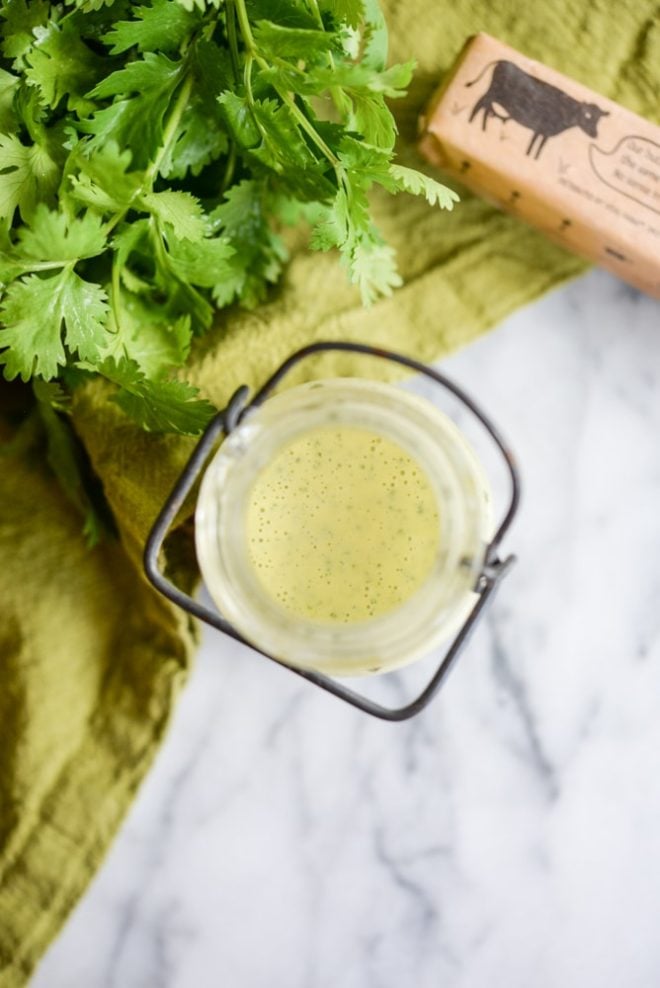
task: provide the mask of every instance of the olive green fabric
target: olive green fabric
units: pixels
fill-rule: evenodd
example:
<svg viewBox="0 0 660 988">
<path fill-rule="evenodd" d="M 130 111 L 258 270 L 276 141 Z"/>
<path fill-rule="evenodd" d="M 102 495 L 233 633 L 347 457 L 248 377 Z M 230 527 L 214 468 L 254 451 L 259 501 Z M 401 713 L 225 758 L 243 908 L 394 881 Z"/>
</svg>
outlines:
<svg viewBox="0 0 660 988">
<path fill-rule="evenodd" d="M 0 924 L 0 987 L 22 986 L 98 866 L 156 752 L 190 664 L 196 634 L 189 620 L 148 589 L 140 570 L 141 546 L 157 509 L 191 446 L 189 441 L 137 432 L 99 385 L 88 388 L 76 399 L 74 420 L 115 515 L 121 537 L 89 551 L 83 545 L 79 520 L 45 465 L 39 432 L 24 427 L 0 457 Z M 395 295 L 364 312 L 335 259 L 298 250 L 272 300 L 254 312 L 224 314 L 193 356 L 193 379 L 219 407 L 239 383 L 257 384 L 296 346 L 322 337 L 375 341 L 431 361 L 470 341 L 511 312 L 585 266 L 523 225 L 467 194 L 451 215 L 404 196 L 378 199 L 377 210 L 383 231 L 397 247 L 405 284 Z M 449 0 L 386 0 L 394 59 L 417 58 L 419 66 L 408 99 L 398 106 L 404 163 L 417 163 L 413 146 L 417 113 L 469 35 L 483 29 L 651 118 L 658 118 L 657 92 L 660 74 L 660 29 L 657 0 L 552 0 Z M 169 560 L 180 582 L 190 587 L 195 579 L 190 522 L 180 528 Z M 307 374 L 355 373 L 357 365 L 343 355 L 316 363 Z"/>
</svg>

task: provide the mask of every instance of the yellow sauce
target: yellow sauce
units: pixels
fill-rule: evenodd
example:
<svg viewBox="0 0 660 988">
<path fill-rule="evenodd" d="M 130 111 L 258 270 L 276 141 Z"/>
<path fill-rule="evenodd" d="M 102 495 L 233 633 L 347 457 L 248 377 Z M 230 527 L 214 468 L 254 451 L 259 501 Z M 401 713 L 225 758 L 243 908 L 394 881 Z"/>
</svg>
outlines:
<svg viewBox="0 0 660 988">
<path fill-rule="evenodd" d="M 436 498 L 426 474 L 401 446 L 364 428 L 340 425 L 314 428 L 282 447 L 258 476 L 252 488 L 247 506 L 246 529 L 250 560 L 265 591 L 293 616 L 317 621 L 347 623 L 382 615 L 408 600 L 428 577 L 437 556 L 440 528 Z"/>
</svg>

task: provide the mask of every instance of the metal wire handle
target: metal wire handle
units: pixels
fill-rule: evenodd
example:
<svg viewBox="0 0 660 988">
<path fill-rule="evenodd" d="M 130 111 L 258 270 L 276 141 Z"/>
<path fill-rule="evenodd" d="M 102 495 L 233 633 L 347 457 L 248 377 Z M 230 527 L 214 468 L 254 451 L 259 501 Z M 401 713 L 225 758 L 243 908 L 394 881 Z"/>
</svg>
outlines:
<svg viewBox="0 0 660 988">
<path fill-rule="evenodd" d="M 160 593 L 187 612 L 338 698 L 372 716 L 389 721 L 405 720 L 420 712 L 438 691 L 503 577 L 516 559 L 511 555 L 501 561 L 497 551 L 518 509 L 520 494 L 520 480 L 514 457 L 491 420 L 462 389 L 436 370 L 412 358 L 387 350 L 360 343 L 323 341 L 311 344 L 293 353 L 272 375 L 249 402 L 248 389 L 245 385 L 236 390 L 225 409 L 214 417 L 204 432 L 160 512 L 149 534 L 144 551 L 144 568 L 148 579 Z M 450 392 L 467 407 L 487 431 L 504 458 L 511 484 L 510 499 L 506 512 L 486 550 L 483 568 L 475 586 L 477 600 L 427 685 L 414 700 L 398 708 L 386 707 L 350 689 L 343 684 L 321 673 L 295 668 L 253 645 L 216 611 L 209 609 L 174 585 L 161 571 L 158 561 L 163 542 L 187 496 L 193 487 L 218 439 L 233 431 L 247 412 L 261 405 L 290 370 L 309 355 L 331 350 L 362 354 L 392 361 L 429 378 Z"/>
</svg>

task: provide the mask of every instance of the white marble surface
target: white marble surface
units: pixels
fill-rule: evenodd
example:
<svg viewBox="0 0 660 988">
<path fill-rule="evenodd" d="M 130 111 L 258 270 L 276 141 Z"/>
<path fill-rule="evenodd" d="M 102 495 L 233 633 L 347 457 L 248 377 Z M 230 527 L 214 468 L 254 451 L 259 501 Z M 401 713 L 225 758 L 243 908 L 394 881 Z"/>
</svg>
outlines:
<svg viewBox="0 0 660 988">
<path fill-rule="evenodd" d="M 418 719 L 400 725 L 374 722 L 213 632 L 208 634 L 164 747 L 99 875 L 44 960 L 32 988 L 589 988 L 656 988 L 660 980 L 660 306 L 597 271 L 510 318 L 506 324 L 444 365 L 492 411 L 521 460 L 525 487 L 522 513 L 506 544 L 520 556 L 484 623 L 433 705 Z"/>
</svg>

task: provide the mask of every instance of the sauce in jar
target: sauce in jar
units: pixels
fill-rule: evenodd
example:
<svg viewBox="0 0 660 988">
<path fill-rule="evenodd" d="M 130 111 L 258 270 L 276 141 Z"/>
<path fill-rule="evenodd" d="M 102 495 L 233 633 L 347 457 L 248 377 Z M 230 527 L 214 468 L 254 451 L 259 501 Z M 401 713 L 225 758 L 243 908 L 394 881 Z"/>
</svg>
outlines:
<svg viewBox="0 0 660 988">
<path fill-rule="evenodd" d="M 221 445 L 202 478 L 196 513 L 196 548 L 202 574 L 221 614 L 254 646 L 292 666 L 339 675 L 360 675 L 397 668 L 424 654 L 456 631 L 475 602 L 474 590 L 492 531 L 490 487 L 470 445 L 455 424 L 432 404 L 393 385 L 356 378 L 339 378 L 300 385 L 268 398 L 244 417 Z"/>
<path fill-rule="evenodd" d="M 366 429 L 346 424 L 314 428 L 284 445 L 257 476 L 249 496 L 246 521 L 250 560 L 265 591 L 293 616 L 315 620 L 342 623 L 365 620 L 391 611 L 415 593 L 429 576 L 437 555 L 440 528 L 437 498 L 427 475 L 413 457 L 397 443 Z"/>
</svg>

